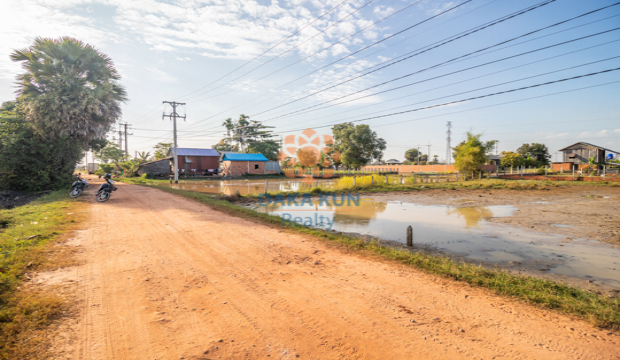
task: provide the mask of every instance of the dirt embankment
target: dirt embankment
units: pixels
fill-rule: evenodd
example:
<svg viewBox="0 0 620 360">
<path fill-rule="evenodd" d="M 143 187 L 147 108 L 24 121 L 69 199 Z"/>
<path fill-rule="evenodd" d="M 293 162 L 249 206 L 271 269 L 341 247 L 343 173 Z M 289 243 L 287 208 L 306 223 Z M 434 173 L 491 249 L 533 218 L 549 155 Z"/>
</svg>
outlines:
<svg viewBox="0 0 620 360">
<path fill-rule="evenodd" d="M 474 206 L 513 205 L 518 209 L 511 217 L 490 218 L 491 222 L 530 229 L 534 231 L 563 234 L 572 237 L 585 238 L 620 245 L 620 187 L 578 185 L 570 186 L 551 187 L 544 190 L 517 190 L 459 189 L 455 190 L 439 189 L 401 193 L 374 194 L 367 197 L 378 200 L 387 201 L 406 201 L 426 205 Z"/>
<path fill-rule="evenodd" d="M 106 204 L 93 203 L 87 228 L 78 233 L 71 243 L 79 249 L 85 265 L 39 276 L 38 282 L 68 284 L 76 296 L 80 308 L 60 326 L 55 348 L 58 358 L 69 359 L 453 359 L 617 359 L 620 337 L 617 333 L 596 329 L 584 322 L 532 307 L 459 283 L 431 276 L 410 268 L 359 256 L 314 239 L 214 211 L 200 204 L 150 188 L 119 184 L 119 189 Z M 92 198 L 92 188 L 83 196 Z"/>
</svg>

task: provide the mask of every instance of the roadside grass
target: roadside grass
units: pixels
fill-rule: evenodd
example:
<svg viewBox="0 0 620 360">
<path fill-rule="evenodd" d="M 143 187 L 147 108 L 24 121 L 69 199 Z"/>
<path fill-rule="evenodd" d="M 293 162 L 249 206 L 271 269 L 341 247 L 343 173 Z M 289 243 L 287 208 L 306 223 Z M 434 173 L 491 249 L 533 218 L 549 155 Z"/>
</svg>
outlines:
<svg viewBox="0 0 620 360">
<path fill-rule="evenodd" d="M 54 294 L 31 289 L 23 285 L 31 272 L 54 269 L 72 264 L 72 260 L 68 250 L 60 248 L 53 248 L 54 243 L 66 232 L 74 228 L 82 216 L 78 213 L 82 203 L 69 199 L 67 191 L 56 191 L 40 198 L 26 205 L 7 210 L 0 210 L 0 265 L 0 359 L 37 359 L 48 358 L 46 351 L 49 339 L 45 328 L 68 307 L 64 299 Z"/>
<path fill-rule="evenodd" d="M 500 269 L 489 269 L 470 264 L 456 262 L 450 258 L 386 246 L 374 241 L 368 242 L 354 237 L 296 225 L 284 225 L 280 217 L 256 211 L 236 205 L 212 195 L 160 186 L 153 186 L 154 188 L 200 202 L 216 210 L 236 216 L 261 220 L 264 223 L 320 238 L 340 245 L 352 250 L 389 259 L 424 271 L 428 273 L 468 283 L 472 285 L 486 288 L 497 294 L 513 297 L 520 300 L 582 318 L 599 327 L 620 329 L 620 299 L 604 296 L 554 281 L 525 276 L 515 275 Z"/>
</svg>

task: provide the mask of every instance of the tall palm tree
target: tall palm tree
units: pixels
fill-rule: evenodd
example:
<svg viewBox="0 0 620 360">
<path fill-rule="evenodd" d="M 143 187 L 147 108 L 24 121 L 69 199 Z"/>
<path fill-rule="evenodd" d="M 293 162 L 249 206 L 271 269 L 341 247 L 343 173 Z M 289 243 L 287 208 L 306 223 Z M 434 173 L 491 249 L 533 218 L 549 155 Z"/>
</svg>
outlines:
<svg viewBox="0 0 620 360">
<path fill-rule="evenodd" d="M 81 41 L 68 37 L 63 37 L 58 39 L 37 38 L 29 48 L 14 51 L 11 55 L 12 61 L 21 62 L 26 72 L 18 76 L 18 94 L 23 102 L 27 117 L 38 131 L 49 136 L 70 137 L 85 145 L 91 140 L 103 138 L 112 125 L 121 115 L 121 103 L 126 101 L 126 91 L 119 83 L 120 77 L 109 57 Z"/>
</svg>

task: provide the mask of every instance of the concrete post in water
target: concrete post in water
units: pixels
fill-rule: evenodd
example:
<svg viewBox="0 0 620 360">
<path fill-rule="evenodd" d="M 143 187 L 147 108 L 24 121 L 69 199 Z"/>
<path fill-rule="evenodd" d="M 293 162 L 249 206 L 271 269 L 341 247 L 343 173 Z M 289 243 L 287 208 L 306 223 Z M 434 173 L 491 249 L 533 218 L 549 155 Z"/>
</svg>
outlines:
<svg viewBox="0 0 620 360">
<path fill-rule="evenodd" d="M 356 187 L 356 176 L 354 175 L 353 177 L 354 187 Z"/>
<path fill-rule="evenodd" d="M 400 175 L 400 184 L 403 184 L 403 175 Z"/>
<path fill-rule="evenodd" d="M 411 226 L 408 226 L 407 229 L 407 245 L 408 247 L 412 247 L 413 245 L 413 231 Z"/>
<path fill-rule="evenodd" d="M 439 180 L 439 175 L 440 174 L 436 173 L 436 181 L 438 184 Z"/>
<path fill-rule="evenodd" d="M 371 186 L 374 186 L 374 175 L 371 175 Z"/>
<path fill-rule="evenodd" d="M 264 193 L 267 194 L 268 192 L 268 179 L 266 179 L 265 182 L 265 186 Z"/>
<path fill-rule="evenodd" d="M 483 179 L 482 178 L 482 171 L 479 171 L 479 180 Z"/>
<path fill-rule="evenodd" d="M 572 179 L 574 182 L 575 178 L 575 170 L 573 165 L 572 172 Z"/>
<path fill-rule="evenodd" d="M 386 184 L 389 184 L 388 175 L 385 176 L 386 180 Z"/>
</svg>

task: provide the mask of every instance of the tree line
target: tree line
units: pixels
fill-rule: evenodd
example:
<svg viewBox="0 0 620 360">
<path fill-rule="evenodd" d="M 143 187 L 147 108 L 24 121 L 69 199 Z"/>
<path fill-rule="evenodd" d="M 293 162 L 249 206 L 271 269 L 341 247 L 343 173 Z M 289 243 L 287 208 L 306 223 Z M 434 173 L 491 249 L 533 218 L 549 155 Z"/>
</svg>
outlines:
<svg viewBox="0 0 620 360">
<path fill-rule="evenodd" d="M 110 58 L 93 47 L 73 38 L 63 37 L 58 39 L 37 38 L 30 47 L 14 51 L 11 55 L 12 60 L 21 64 L 24 72 L 17 77 L 17 96 L 15 100 L 3 103 L 0 109 L 0 189 L 35 191 L 64 188 L 70 185 L 75 167 L 86 150 L 97 151 L 105 146 L 105 136 L 112 126 L 121 116 L 121 104 L 127 100 L 126 92 L 123 86 L 119 84 L 120 76 Z"/>
</svg>

